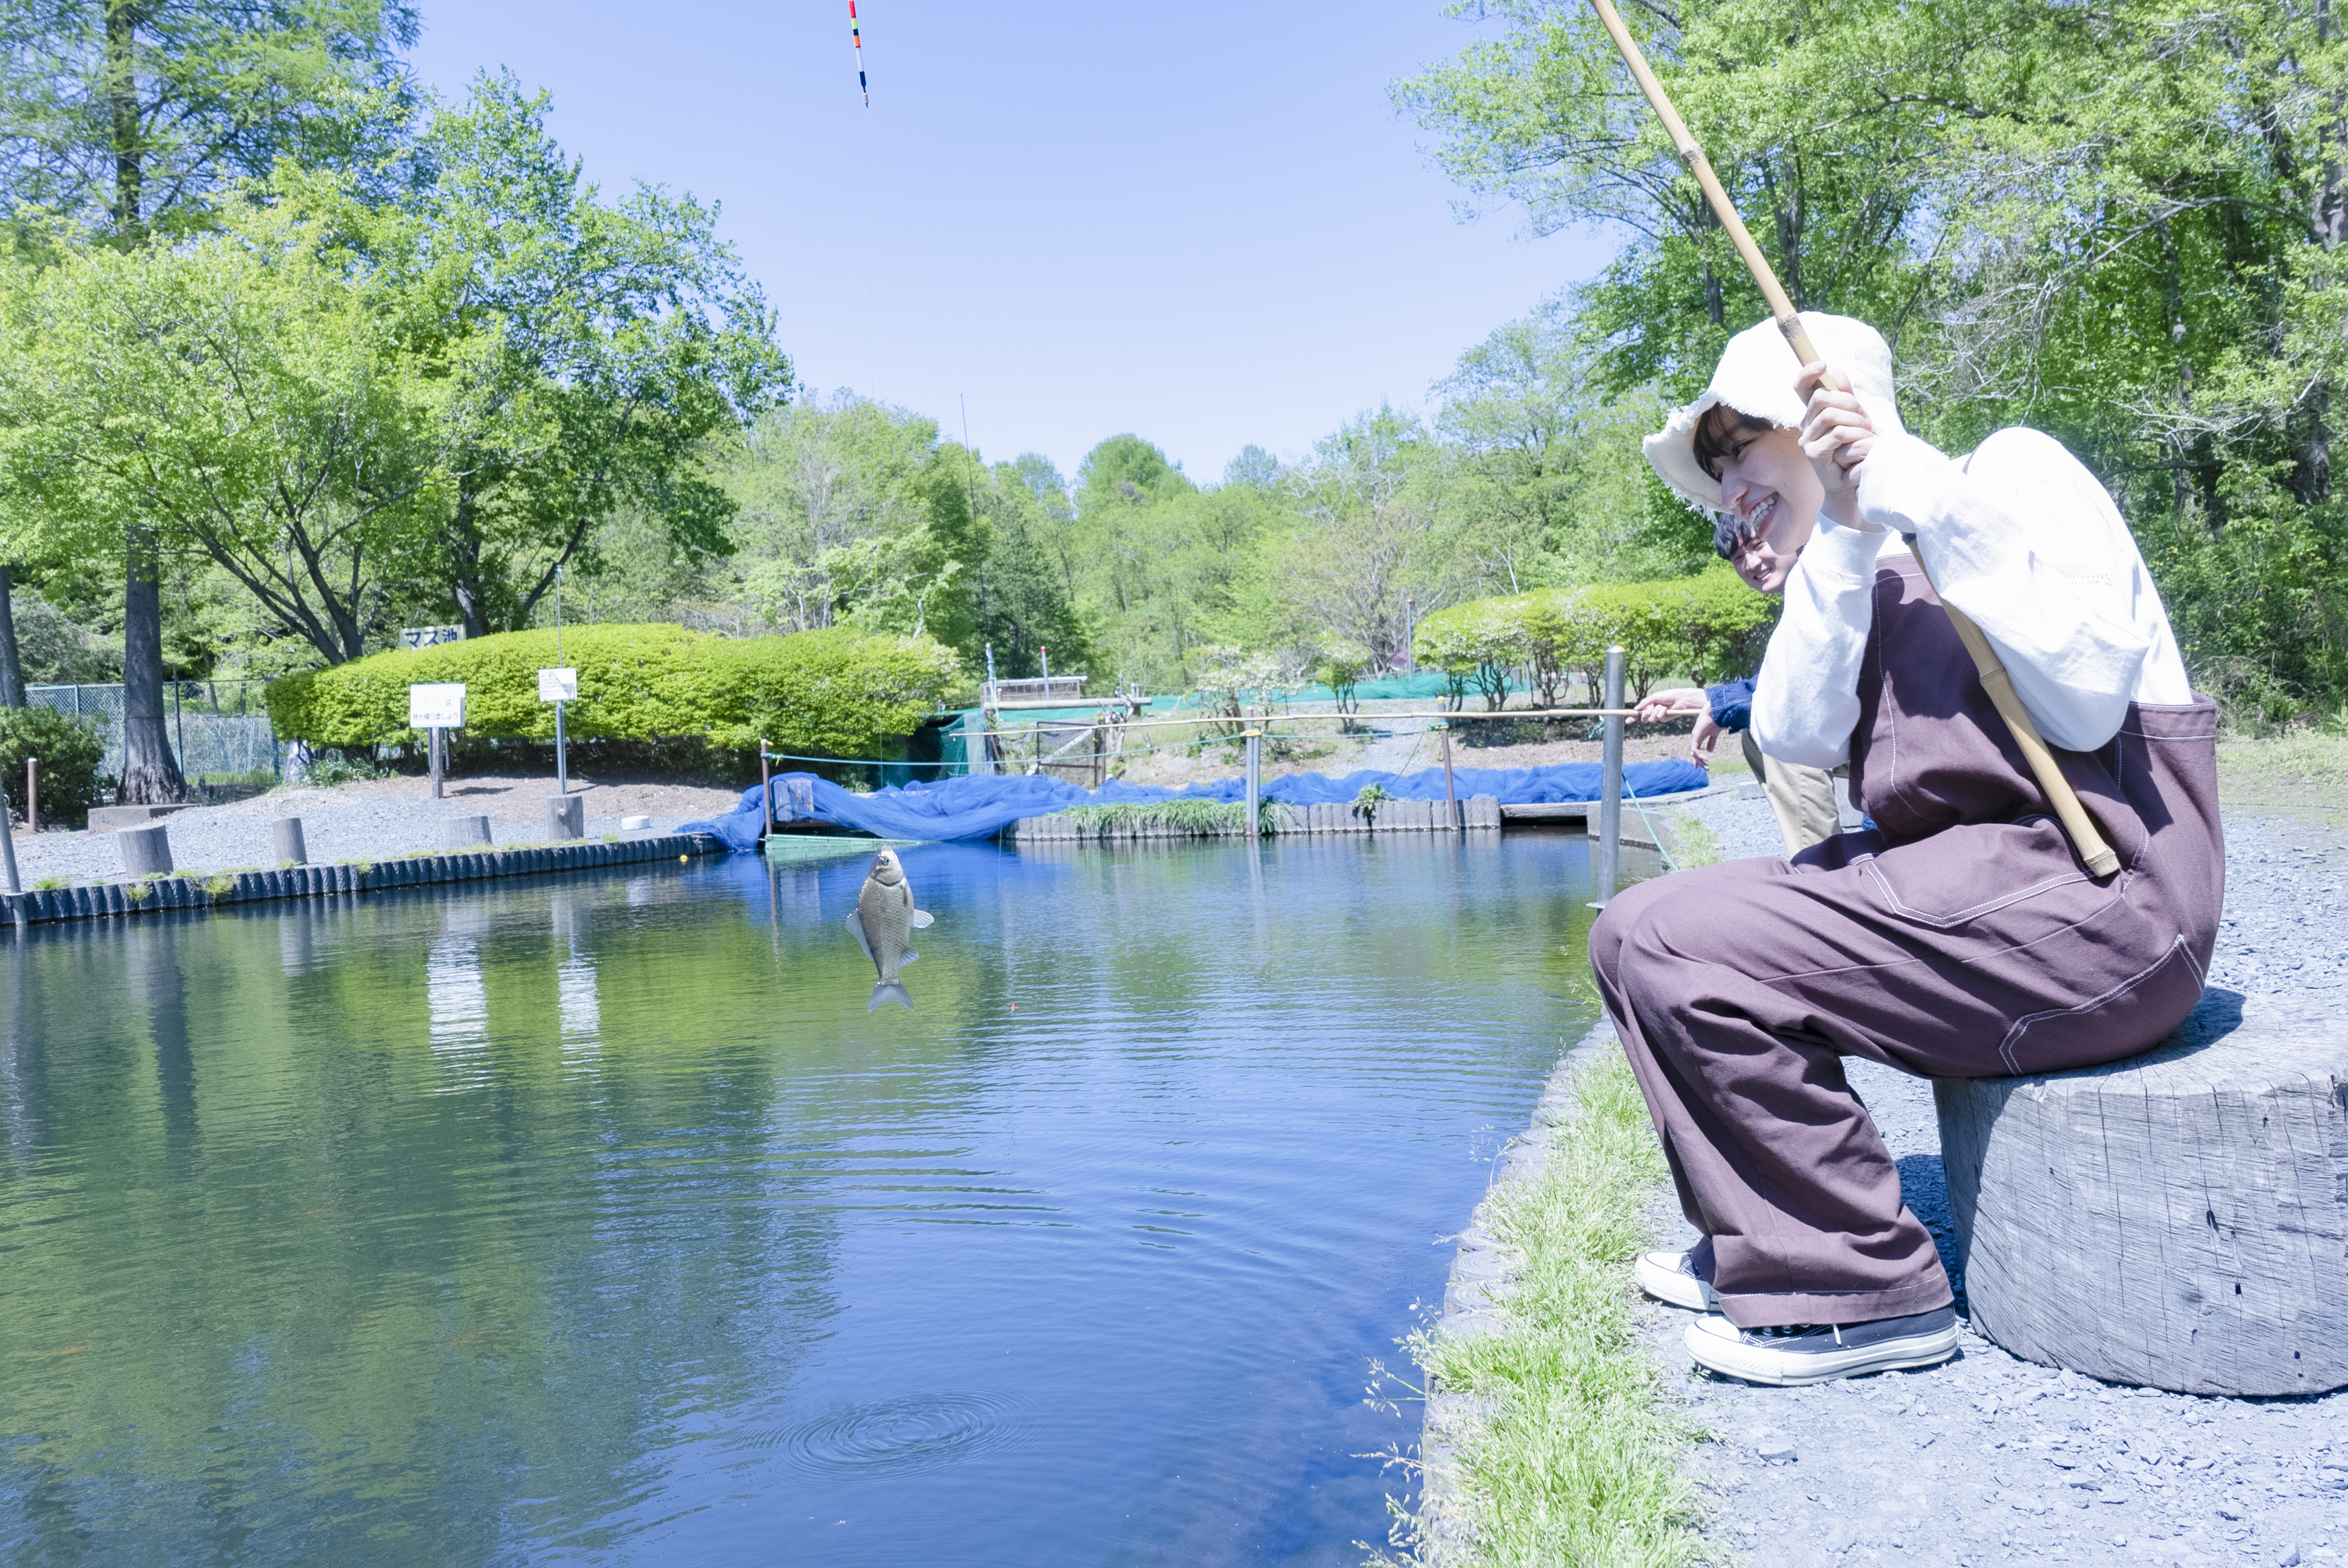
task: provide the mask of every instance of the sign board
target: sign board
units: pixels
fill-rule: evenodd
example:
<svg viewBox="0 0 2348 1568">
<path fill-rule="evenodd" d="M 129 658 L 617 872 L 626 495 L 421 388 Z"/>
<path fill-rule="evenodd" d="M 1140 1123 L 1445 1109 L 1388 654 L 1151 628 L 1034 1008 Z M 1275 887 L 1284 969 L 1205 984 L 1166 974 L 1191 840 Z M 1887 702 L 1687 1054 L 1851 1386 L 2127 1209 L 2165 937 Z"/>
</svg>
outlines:
<svg viewBox="0 0 2348 1568">
<path fill-rule="evenodd" d="M 465 723 L 466 686 L 462 683 L 416 683 L 409 686 L 409 725 L 416 729 L 462 728 Z"/>
<path fill-rule="evenodd" d="M 437 626 L 413 629 L 402 629 L 398 633 L 398 647 L 407 650 L 414 650 L 462 641 L 465 634 L 462 626 Z"/>
<path fill-rule="evenodd" d="M 579 694 L 576 668 L 557 669 L 542 669 L 538 671 L 539 697 L 541 702 L 574 702 Z"/>
</svg>

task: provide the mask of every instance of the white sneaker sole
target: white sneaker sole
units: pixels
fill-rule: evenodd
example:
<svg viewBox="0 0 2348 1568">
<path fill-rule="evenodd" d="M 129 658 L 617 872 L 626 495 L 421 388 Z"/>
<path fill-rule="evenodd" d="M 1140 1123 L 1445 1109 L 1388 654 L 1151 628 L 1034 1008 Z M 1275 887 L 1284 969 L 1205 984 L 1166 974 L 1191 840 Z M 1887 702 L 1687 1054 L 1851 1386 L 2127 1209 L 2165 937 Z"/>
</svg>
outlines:
<svg viewBox="0 0 2348 1568">
<path fill-rule="evenodd" d="M 1712 1371 L 1765 1386 L 1792 1387 L 1877 1372 L 1933 1365 L 1956 1353 L 1961 1327 L 1953 1323 L 1944 1329 L 1846 1349 L 1798 1353 L 1747 1345 L 1725 1318 L 1704 1318 L 1689 1326 L 1683 1338 L 1687 1351 L 1697 1363 Z"/>
<path fill-rule="evenodd" d="M 1645 1294 L 1666 1304 L 1699 1312 L 1718 1311 L 1718 1297 L 1710 1285 L 1678 1269 L 1679 1254 L 1650 1253 L 1640 1255 L 1634 1266 L 1634 1281 Z"/>
</svg>

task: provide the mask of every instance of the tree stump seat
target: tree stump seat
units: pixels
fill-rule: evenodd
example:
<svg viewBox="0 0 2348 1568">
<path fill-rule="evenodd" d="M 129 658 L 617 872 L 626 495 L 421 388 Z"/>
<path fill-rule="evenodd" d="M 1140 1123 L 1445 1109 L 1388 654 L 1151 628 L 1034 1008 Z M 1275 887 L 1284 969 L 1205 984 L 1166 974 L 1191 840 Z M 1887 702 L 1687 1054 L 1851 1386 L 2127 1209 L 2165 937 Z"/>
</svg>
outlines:
<svg viewBox="0 0 2348 1568">
<path fill-rule="evenodd" d="M 2116 1382 L 2199 1394 L 2300 1395 L 2348 1386 L 2348 1017 L 2326 1002 L 2212 990 L 2178 1030 L 2150 1052 L 2107 1066 L 2036 1077 L 1935 1081 L 1944 1169 L 1973 1327 L 2015 1356 Z"/>
</svg>

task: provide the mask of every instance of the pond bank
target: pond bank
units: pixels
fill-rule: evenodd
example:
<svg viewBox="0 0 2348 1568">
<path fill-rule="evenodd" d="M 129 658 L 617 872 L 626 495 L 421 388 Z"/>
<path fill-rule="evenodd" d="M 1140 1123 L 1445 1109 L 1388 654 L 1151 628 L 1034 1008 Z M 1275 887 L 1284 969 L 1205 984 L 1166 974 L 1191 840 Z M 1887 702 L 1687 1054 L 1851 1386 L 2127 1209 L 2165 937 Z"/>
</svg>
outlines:
<svg viewBox="0 0 2348 1568">
<path fill-rule="evenodd" d="M 221 905 L 366 893 L 394 888 L 570 872 L 721 853 L 725 848 L 712 835 L 685 834 L 407 856 L 385 860 L 160 877 L 137 882 L 115 882 L 0 895 L 0 923 L 16 926 L 132 916 L 169 910 L 208 910 Z"/>
</svg>

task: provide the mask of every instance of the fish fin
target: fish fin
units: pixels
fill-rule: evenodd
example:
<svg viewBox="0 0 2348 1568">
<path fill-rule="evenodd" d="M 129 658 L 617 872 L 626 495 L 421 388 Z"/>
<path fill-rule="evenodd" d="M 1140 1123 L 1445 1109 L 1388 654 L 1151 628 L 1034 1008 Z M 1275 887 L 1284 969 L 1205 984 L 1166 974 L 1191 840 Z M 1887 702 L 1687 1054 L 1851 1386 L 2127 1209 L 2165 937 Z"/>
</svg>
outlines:
<svg viewBox="0 0 2348 1568">
<path fill-rule="evenodd" d="M 929 912 L 916 909 L 912 912 L 911 923 L 914 928 L 927 927 L 934 923 L 934 916 Z"/>
<path fill-rule="evenodd" d="M 885 1001 L 894 1001 L 902 1005 L 910 1011 L 913 1010 L 909 993 L 901 983 L 884 981 L 876 984 L 868 1005 L 868 1014 L 876 1009 Z"/>
<path fill-rule="evenodd" d="M 877 963 L 859 914 L 852 910 L 847 915 L 844 924 L 849 932 L 853 936 L 868 959 Z"/>
<path fill-rule="evenodd" d="M 901 956 L 899 961 L 900 969 L 905 966 L 918 960 L 921 955 L 916 951 L 908 948 Z"/>
</svg>

